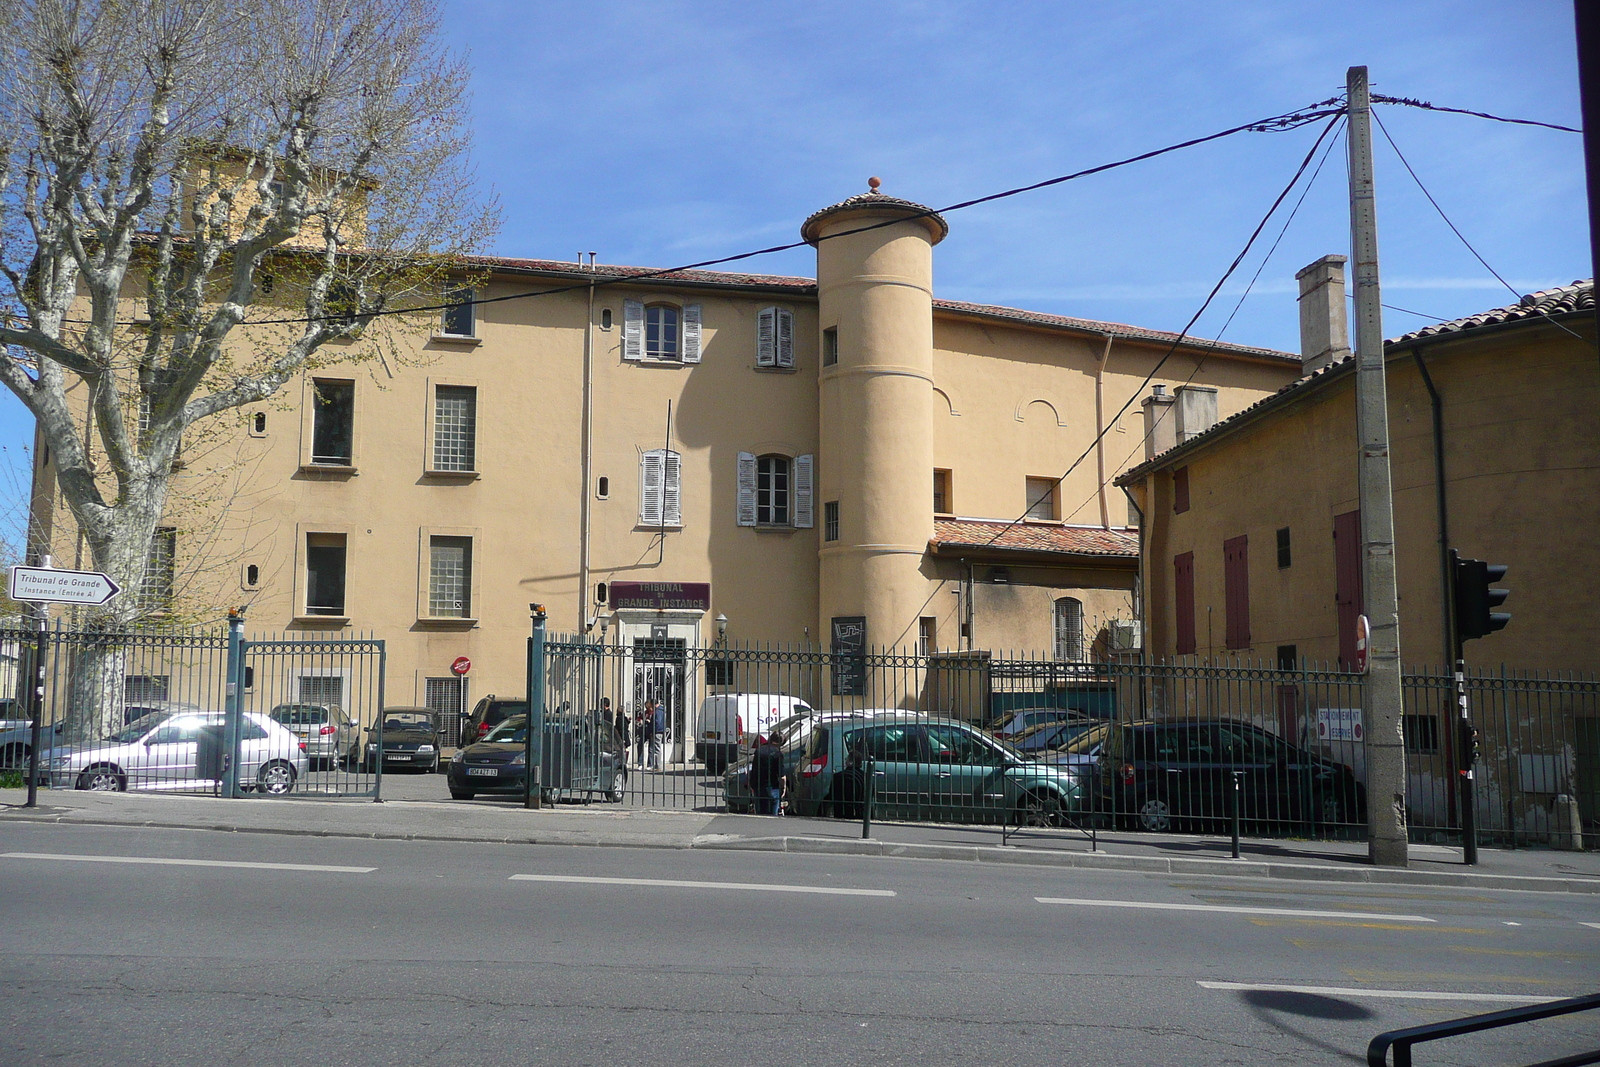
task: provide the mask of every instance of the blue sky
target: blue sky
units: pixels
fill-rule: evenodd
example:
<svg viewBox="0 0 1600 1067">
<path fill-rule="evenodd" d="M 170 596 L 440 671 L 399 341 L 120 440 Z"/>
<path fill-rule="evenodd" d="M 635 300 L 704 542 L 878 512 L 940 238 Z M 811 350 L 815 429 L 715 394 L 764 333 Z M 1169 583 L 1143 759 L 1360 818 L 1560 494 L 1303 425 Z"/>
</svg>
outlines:
<svg viewBox="0 0 1600 1067">
<path fill-rule="evenodd" d="M 803 217 L 882 178 L 884 192 L 938 206 L 1104 162 L 1306 105 L 1341 91 L 1347 66 L 1367 64 L 1375 92 L 1578 126 L 1579 111 L 1571 4 L 1563 0 L 1480 3 L 1211 3 L 675 2 L 462 0 L 444 5 L 448 38 L 471 54 L 478 175 L 502 200 L 505 225 L 490 252 L 564 260 L 594 249 L 602 262 L 667 266 L 794 240 Z M 1183 326 L 1310 147 L 1316 130 L 1241 135 L 1087 179 L 955 213 L 934 264 L 938 295 L 1175 330 Z M 1446 211 L 1493 267 L 1521 292 L 1590 276 L 1579 136 L 1389 106 L 1379 116 Z M 1376 177 L 1385 302 L 1446 319 L 1512 301 L 1437 217 L 1380 137 Z M 1329 160 L 1253 291 L 1223 335 L 1241 343 L 1297 348 L 1293 271 L 1323 254 L 1348 250 L 1342 145 Z M 1215 337 L 1277 230 L 1275 222 L 1232 288 L 1195 329 Z M 31 439 L 30 419 L 8 395 L 0 409 L 0 446 L 13 458 Z M 814 257 L 804 249 L 748 261 L 742 269 L 811 275 Z M 1429 321 L 1390 311 L 1384 329 L 1390 337 Z"/>
</svg>

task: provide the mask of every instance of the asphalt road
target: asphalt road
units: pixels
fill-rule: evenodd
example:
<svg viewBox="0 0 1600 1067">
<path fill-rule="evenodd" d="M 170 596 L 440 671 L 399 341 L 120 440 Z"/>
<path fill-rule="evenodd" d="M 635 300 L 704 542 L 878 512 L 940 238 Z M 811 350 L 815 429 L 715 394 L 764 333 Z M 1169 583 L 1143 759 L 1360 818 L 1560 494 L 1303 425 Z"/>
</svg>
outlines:
<svg viewBox="0 0 1600 1067">
<path fill-rule="evenodd" d="M 791 854 L 401 842 L 9 823 L 0 826 L 0 911 L 7 950 L 0 959 L 0 1063 L 621 1065 L 882 1064 L 1297 1064 L 1362 1062 L 1369 1038 L 1386 1029 L 1503 1008 L 1520 998 L 1568 996 L 1600 988 L 1600 925 L 1600 902 L 1591 897 L 1501 891 L 1329 885 Z M 1600 1045 L 1600 1019 L 1575 1018 L 1434 1047 L 1419 1064 L 1518 1064 Z"/>
</svg>

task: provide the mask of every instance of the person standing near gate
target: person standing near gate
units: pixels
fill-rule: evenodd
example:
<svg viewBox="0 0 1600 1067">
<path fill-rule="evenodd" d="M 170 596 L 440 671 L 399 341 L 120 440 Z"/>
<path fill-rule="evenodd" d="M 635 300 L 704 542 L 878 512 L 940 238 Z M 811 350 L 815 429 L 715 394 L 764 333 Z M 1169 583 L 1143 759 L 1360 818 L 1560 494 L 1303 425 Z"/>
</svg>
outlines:
<svg viewBox="0 0 1600 1067">
<path fill-rule="evenodd" d="M 615 712 L 614 721 L 614 728 L 619 755 L 625 764 L 627 758 L 630 741 L 629 718 L 624 708 L 618 707 Z M 602 703 L 609 711 L 609 698 L 605 698 Z"/>
<path fill-rule="evenodd" d="M 749 776 L 749 783 L 754 798 L 756 814 L 779 815 L 781 799 L 787 790 L 783 767 L 782 736 L 775 732 L 770 732 L 754 750 Z"/>
<path fill-rule="evenodd" d="M 666 718 L 665 705 L 658 702 L 652 702 L 651 719 L 650 752 L 651 763 L 653 768 L 659 770 L 663 768 L 663 748 L 666 731 Z"/>
<path fill-rule="evenodd" d="M 636 758 L 638 766 L 643 768 L 648 766 L 649 757 L 654 743 L 655 699 L 649 698 L 638 714 L 635 725 L 636 743 Z"/>
</svg>

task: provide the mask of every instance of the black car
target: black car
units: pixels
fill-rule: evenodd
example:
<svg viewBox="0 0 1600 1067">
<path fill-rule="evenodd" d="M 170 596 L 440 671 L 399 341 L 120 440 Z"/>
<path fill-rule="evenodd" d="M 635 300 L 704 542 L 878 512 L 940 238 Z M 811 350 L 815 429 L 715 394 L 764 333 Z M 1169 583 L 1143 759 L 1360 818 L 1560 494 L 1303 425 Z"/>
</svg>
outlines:
<svg viewBox="0 0 1600 1067">
<path fill-rule="evenodd" d="M 598 795 L 617 803 L 624 798 L 627 775 L 623 749 L 609 723 L 574 730 L 571 723 L 558 723 L 545 731 L 544 796 L 552 800 Z M 458 750 L 448 766 L 448 788 L 452 799 L 471 799 L 480 794 L 523 795 L 526 788 L 527 715 L 518 714 L 504 720 L 483 739 Z"/>
<path fill-rule="evenodd" d="M 405 768 L 433 772 L 438 770 L 440 743 L 438 715 L 431 709 L 420 707 L 386 708 L 382 714 L 382 760 L 384 769 Z M 363 765 L 368 772 L 373 771 L 377 749 L 377 731 L 369 731 L 364 748 Z"/>
<path fill-rule="evenodd" d="M 1130 828 L 1159 832 L 1177 829 L 1216 833 L 1225 831 L 1232 819 L 1232 781 L 1238 776 L 1241 821 L 1247 824 L 1293 825 L 1322 830 L 1355 829 L 1366 822 L 1366 792 L 1348 766 L 1314 754 L 1248 722 L 1224 719 L 1132 722 L 1089 731 L 1067 746 L 1095 744 L 1083 776 L 1090 786 L 1092 811 L 1109 815 Z"/>
<path fill-rule="evenodd" d="M 462 723 L 459 736 L 459 746 L 464 748 L 476 742 L 484 740 L 492 730 L 512 715 L 525 715 L 528 710 L 527 700 L 502 698 L 489 694 L 479 700 L 471 713 Z"/>
</svg>

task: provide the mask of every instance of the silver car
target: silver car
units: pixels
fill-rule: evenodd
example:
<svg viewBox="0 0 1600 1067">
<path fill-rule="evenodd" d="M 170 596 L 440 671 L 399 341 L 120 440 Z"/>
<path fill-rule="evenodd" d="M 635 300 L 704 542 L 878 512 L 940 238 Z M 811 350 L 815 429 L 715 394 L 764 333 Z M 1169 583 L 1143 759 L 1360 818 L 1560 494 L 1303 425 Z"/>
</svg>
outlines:
<svg viewBox="0 0 1600 1067">
<path fill-rule="evenodd" d="M 312 769 L 330 769 L 339 762 L 353 766 L 360 755 L 359 728 L 343 708 L 335 704 L 287 703 L 274 706 L 269 713 L 270 718 L 298 736 L 305 744 L 306 755 Z"/>
<path fill-rule="evenodd" d="M 215 785 L 214 774 L 221 765 L 223 714 L 202 712 L 150 717 L 131 724 L 109 738 L 92 742 L 56 745 L 45 753 L 50 787 L 108 791 L 196 789 Z M 244 788 L 276 795 L 288 793 L 308 769 L 304 743 L 282 725 L 259 713 L 244 713 L 241 719 L 239 781 Z"/>
</svg>

